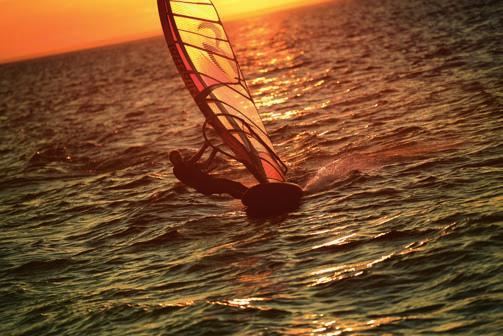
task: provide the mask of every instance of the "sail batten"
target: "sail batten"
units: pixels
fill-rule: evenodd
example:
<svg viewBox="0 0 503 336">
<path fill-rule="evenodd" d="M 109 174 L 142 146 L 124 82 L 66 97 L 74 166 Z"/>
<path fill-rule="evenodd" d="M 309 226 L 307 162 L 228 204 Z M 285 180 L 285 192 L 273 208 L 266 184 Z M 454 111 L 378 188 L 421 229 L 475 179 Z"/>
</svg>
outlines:
<svg viewBox="0 0 503 336">
<path fill-rule="evenodd" d="M 244 164 L 247 169 L 260 183 L 285 181 L 286 167 L 275 152 L 271 141 L 262 121 L 240 68 L 231 44 L 216 9 L 211 0 L 158 0 L 159 12 L 166 40 L 177 69 L 198 106 L 206 118 L 207 123 L 212 127 L 232 153 L 223 152 Z"/>
</svg>

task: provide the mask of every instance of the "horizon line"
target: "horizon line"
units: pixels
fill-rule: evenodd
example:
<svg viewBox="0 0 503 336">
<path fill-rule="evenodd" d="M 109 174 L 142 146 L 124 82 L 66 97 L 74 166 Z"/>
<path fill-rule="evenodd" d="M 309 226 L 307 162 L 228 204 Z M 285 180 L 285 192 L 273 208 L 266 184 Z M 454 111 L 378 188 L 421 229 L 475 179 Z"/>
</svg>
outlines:
<svg viewBox="0 0 503 336">
<path fill-rule="evenodd" d="M 121 45 L 164 36 L 161 29 L 158 31 L 149 31 L 127 36 L 96 41 L 92 44 L 68 47 L 66 48 L 58 49 L 32 54 L 17 56 L 12 58 L 0 59 L 0 66 L 36 60 L 82 52 L 113 46 Z M 308 4 L 298 4 L 287 8 L 275 7 L 267 9 L 259 10 L 243 14 L 239 14 L 226 21 L 226 23 L 233 23 L 239 20 L 256 18 L 270 14 L 274 14 L 296 10 L 301 8 L 318 6 L 329 2 L 333 2 L 335 0 L 318 0 L 314 3 Z"/>
</svg>

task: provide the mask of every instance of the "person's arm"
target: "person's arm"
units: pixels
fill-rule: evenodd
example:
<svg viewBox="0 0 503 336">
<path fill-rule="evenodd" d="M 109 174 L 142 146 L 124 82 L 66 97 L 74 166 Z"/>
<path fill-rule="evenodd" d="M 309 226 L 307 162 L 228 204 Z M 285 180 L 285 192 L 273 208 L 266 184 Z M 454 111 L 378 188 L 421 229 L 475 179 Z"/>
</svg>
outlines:
<svg viewBox="0 0 503 336">
<path fill-rule="evenodd" d="M 208 147 L 209 146 L 207 142 L 205 142 L 201 148 L 189 161 L 189 162 L 194 164 L 199 160 L 200 160 L 204 153 Z"/>
<path fill-rule="evenodd" d="M 200 164 L 199 165 L 200 169 L 206 172 L 209 172 L 213 169 L 210 169 L 210 168 L 217 153 L 217 149 L 213 149 L 210 155 L 206 161 Z"/>
</svg>

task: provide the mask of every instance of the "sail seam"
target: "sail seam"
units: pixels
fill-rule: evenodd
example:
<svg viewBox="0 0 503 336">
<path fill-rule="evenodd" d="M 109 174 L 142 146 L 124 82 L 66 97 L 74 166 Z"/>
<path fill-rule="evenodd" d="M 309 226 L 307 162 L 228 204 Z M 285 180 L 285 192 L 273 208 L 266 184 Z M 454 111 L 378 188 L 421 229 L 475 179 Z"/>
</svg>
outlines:
<svg viewBox="0 0 503 336">
<path fill-rule="evenodd" d="M 272 148 L 262 140 L 252 128 L 240 117 L 235 115 L 224 113 L 218 113 L 220 114 L 215 114 L 216 117 L 223 116 L 228 116 L 235 119 L 239 120 L 245 124 L 246 125 L 247 125 L 251 133 L 253 133 L 253 134 L 252 138 L 258 141 L 262 144 L 267 151 L 283 166 L 284 170 L 283 174 L 285 174 L 288 170 L 288 169 L 287 165 L 283 162 Z M 248 134 L 241 129 L 233 131 L 237 132 L 241 131 L 246 134 Z"/>
<path fill-rule="evenodd" d="M 192 31 L 187 30 L 179 28 L 178 30 L 183 32 L 188 33 L 195 35 L 196 35 L 210 39 L 223 42 L 229 43 L 230 46 L 230 42 L 228 40 L 219 38 L 213 37 L 203 34 Z"/>
<path fill-rule="evenodd" d="M 248 120 L 251 124 L 259 130 L 266 136 L 268 136 L 268 134 L 252 120 L 247 116 L 240 111 L 236 109 L 227 103 L 217 99 L 215 99 L 209 98 L 211 99 L 206 99 L 207 101 L 212 102 L 219 102 L 224 104 L 241 115 L 246 118 L 244 121 Z M 231 114 L 232 116 L 232 113 Z"/>
<path fill-rule="evenodd" d="M 200 5 L 206 5 L 215 7 L 212 4 L 199 2 L 188 1 L 176 0 L 170 0 L 170 2 L 179 3 L 193 4 Z"/>
<path fill-rule="evenodd" d="M 211 54 L 219 56 L 228 60 L 234 63 L 235 64 L 237 64 L 236 60 L 234 59 L 219 53 L 214 52 L 207 49 L 202 48 L 189 43 L 187 43 L 182 40 L 182 44 L 207 52 L 209 54 Z"/>
<path fill-rule="evenodd" d="M 221 24 L 220 21 L 210 20 L 212 19 L 206 19 L 198 17 L 194 17 L 182 14 L 178 14 L 171 11 L 172 15 L 174 16 L 183 17 L 185 18 L 198 20 L 210 23 L 219 24 Z"/>
</svg>

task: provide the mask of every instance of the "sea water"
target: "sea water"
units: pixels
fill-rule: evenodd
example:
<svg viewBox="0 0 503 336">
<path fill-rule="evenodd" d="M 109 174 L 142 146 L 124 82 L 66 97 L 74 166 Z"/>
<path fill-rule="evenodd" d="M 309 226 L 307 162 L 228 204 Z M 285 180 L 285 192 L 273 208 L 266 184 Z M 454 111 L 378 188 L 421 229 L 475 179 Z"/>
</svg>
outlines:
<svg viewBox="0 0 503 336">
<path fill-rule="evenodd" d="M 167 156 L 170 150 L 181 148 L 185 156 L 195 152 L 201 144 L 202 117 L 179 78 L 162 37 L 117 46 L 0 66 L 0 335 L 502 335 L 503 111 L 502 5 L 501 1 L 341 0 L 326 4 L 226 24 L 241 64 L 275 147 L 290 169 L 288 177 L 308 189 L 301 208 L 291 213 L 268 219 L 249 219 L 240 203 L 225 196 L 204 197 L 176 182 Z M 221 157 L 215 174 L 246 181 L 245 171 Z"/>
</svg>

